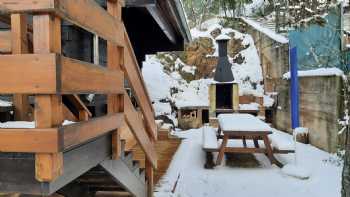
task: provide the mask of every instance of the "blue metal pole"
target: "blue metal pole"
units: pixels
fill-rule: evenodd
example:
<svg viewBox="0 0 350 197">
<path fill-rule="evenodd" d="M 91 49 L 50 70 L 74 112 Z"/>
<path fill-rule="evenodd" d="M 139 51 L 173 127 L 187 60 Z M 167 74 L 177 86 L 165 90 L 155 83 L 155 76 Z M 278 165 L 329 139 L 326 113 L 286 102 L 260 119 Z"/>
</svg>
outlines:
<svg viewBox="0 0 350 197">
<path fill-rule="evenodd" d="M 298 60 L 297 51 L 297 47 L 294 47 L 290 49 L 290 67 L 291 79 L 290 77 L 291 83 L 290 89 L 291 97 L 291 113 L 292 129 L 298 128 L 300 124 L 299 117 L 299 92 L 298 73 L 298 63 L 297 58 Z"/>
</svg>

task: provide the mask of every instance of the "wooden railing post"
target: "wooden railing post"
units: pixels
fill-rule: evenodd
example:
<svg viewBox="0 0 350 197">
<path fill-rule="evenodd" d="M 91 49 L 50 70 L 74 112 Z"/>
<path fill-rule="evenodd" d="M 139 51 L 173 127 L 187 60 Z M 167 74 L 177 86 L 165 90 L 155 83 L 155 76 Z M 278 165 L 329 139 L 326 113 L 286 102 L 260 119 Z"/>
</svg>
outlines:
<svg viewBox="0 0 350 197">
<path fill-rule="evenodd" d="M 118 46 L 114 43 L 109 41 L 107 43 L 107 65 L 109 69 L 114 70 L 121 70 L 121 68 L 124 63 L 124 50 L 123 46 Z M 111 114 L 118 112 L 124 112 L 124 99 L 123 95 L 110 94 L 107 98 L 108 113 Z M 122 15 L 122 4 L 121 0 L 113 1 L 107 0 L 107 9 L 108 13 L 112 15 L 118 22 L 122 22 L 121 13 Z M 121 139 L 120 130 L 115 130 L 112 135 L 112 159 L 118 159 L 121 155 Z M 114 36 L 123 36 L 124 34 L 119 35 Z"/>
<path fill-rule="evenodd" d="M 28 49 L 27 28 L 27 19 L 25 14 L 12 14 L 11 17 L 11 38 L 12 54 L 24 54 L 28 53 Z M 15 108 L 15 120 L 24 121 L 30 120 L 29 119 L 29 108 L 28 95 L 19 94 L 15 94 L 14 96 L 13 94 L 13 104 Z"/>
<path fill-rule="evenodd" d="M 154 169 L 150 161 L 146 158 L 145 164 L 146 170 L 147 187 L 147 197 L 153 197 L 154 185 Z"/>
<path fill-rule="evenodd" d="M 33 41 L 34 53 L 46 54 L 54 52 L 57 53 L 61 53 L 61 19 L 45 14 L 43 15 L 33 15 Z M 35 107 L 34 111 L 36 127 L 39 128 L 49 128 L 61 125 L 63 121 L 62 118 L 62 99 L 61 95 L 35 95 Z M 63 173 L 63 153 L 37 153 L 35 159 L 35 164 L 36 180 L 43 182 L 49 182 L 54 180 Z"/>
</svg>

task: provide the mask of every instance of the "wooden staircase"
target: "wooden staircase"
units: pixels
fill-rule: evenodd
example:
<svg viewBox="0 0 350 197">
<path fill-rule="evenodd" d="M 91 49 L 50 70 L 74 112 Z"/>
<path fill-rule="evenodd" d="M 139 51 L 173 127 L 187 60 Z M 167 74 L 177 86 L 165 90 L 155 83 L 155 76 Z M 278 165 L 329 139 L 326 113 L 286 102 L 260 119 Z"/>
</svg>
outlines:
<svg viewBox="0 0 350 197">
<path fill-rule="evenodd" d="M 156 150 L 158 157 L 158 167 L 155 171 L 154 176 L 154 183 L 157 184 L 162 177 L 166 172 L 168 169 L 173 157 L 181 143 L 181 139 L 176 137 L 169 134 L 169 130 L 165 129 L 159 129 L 158 132 L 158 139 L 155 146 L 156 146 Z M 132 149 L 133 153 L 134 151 L 133 157 L 134 159 L 139 161 L 141 167 L 144 167 L 145 163 L 145 156 L 141 149 L 138 145 L 135 145 Z"/>
<path fill-rule="evenodd" d="M 42 0 L 38 1 L 28 0 L 0 0 L 0 21 L 5 17 L 10 30 L 0 32 L 0 94 L 14 94 L 15 111 L 25 114 L 29 106 L 28 95 L 32 96 L 35 101 L 32 109 L 36 128 L 0 128 L 0 193 L 20 193 L 24 196 L 48 196 L 58 193 L 66 197 L 123 196 L 151 197 L 153 193 L 153 170 L 157 168 L 157 154 L 155 148 L 157 137 L 157 129 L 154 118 L 154 112 L 130 41 L 121 17 L 123 0 L 107 0 L 107 10 L 99 5 L 93 0 L 54 0 Z M 67 57 L 62 54 L 61 41 L 61 21 L 68 21 L 107 41 L 107 67 Z M 80 99 L 79 95 L 88 94 L 107 95 L 107 111 L 99 116 L 94 115 Z M 146 158 L 141 163 L 134 158 L 135 151 L 129 149 L 137 143 Z M 138 108 L 134 106 L 125 90 L 126 80 L 135 94 Z M 63 125 L 63 121 L 72 118 L 75 122 L 69 125 Z M 86 12 L 96 20 L 86 20 Z M 33 23 L 27 23 L 27 16 L 32 18 Z M 22 101 L 16 103 L 16 98 Z"/>
<path fill-rule="evenodd" d="M 145 168 L 140 168 L 140 162 L 133 159 L 133 151 L 125 151 L 125 142 L 126 141 L 122 140 L 122 157 L 118 160 L 107 160 L 98 165 L 87 172 L 74 181 L 75 182 L 71 184 L 78 184 L 84 189 L 84 193 L 76 194 L 74 195 L 81 196 L 87 193 L 91 197 L 104 195 L 123 196 L 146 196 L 145 186 L 146 182 L 145 175 Z M 65 192 L 66 188 L 64 188 L 59 192 L 67 197 L 71 197 Z"/>
</svg>

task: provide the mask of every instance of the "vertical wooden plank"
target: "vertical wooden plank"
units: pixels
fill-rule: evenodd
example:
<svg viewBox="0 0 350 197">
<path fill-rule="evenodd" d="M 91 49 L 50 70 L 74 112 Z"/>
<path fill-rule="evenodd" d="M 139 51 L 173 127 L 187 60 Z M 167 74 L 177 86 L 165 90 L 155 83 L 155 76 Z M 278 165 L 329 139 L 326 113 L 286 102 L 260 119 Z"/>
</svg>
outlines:
<svg viewBox="0 0 350 197">
<path fill-rule="evenodd" d="M 147 197 L 153 197 L 154 183 L 154 171 L 153 167 L 151 163 L 147 158 L 146 161 L 145 165 L 146 169 L 144 170 L 146 170 L 147 186 Z"/>
<path fill-rule="evenodd" d="M 34 53 L 61 53 L 61 22 L 59 18 L 48 15 L 35 15 L 33 18 L 33 41 Z M 61 95 L 36 95 L 35 100 L 35 109 L 34 109 L 36 128 L 51 128 L 62 124 L 63 120 L 62 103 L 62 99 Z M 54 180 L 63 173 L 63 153 L 55 153 L 53 154 L 36 154 L 35 158 L 36 174 L 36 180 L 43 182 L 49 182 Z"/>
<path fill-rule="evenodd" d="M 237 112 L 239 111 L 239 88 L 238 84 L 234 83 L 232 86 L 232 106 L 234 111 Z"/>
<path fill-rule="evenodd" d="M 120 70 L 124 61 L 123 47 L 117 46 L 111 42 L 107 42 L 107 65 L 109 69 L 116 70 Z M 123 95 L 108 95 L 107 98 L 108 113 L 111 114 L 111 113 L 122 112 L 124 111 L 124 99 Z M 114 131 L 112 135 L 112 158 L 115 159 L 119 158 L 121 155 L 121 137 L 119 131 Z M 117 1 L 107 1 L 107 10 L 111 15 L 115 17 L 115 20 L 121 21 L 122 7 L 119 0 Z M 125 36 L 123 34 L 115 36 Z"/>
<path fill-rule="evenodd" d="M 12 14 L 11 17 L 11 39 L 12 53 L 15 54 L 24 54 L 28 53 L 29 48 L 28 50 L 27 28 L 27 20 L 26 15 L 22 14 Z M 30 120 L 29 116 L 30 108 L 28 99 L 28 95 L 19 94 L 15 94 L 14 96 L 13 94 L 13 102 L 15 109 L 15 120 L 24 121 Z"/>
</svg>

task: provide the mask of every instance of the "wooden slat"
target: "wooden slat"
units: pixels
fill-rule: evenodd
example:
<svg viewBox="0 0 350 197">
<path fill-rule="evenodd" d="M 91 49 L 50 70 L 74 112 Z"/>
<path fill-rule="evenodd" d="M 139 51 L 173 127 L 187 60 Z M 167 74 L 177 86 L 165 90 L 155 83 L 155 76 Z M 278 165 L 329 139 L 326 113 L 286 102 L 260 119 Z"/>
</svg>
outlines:
<svg viewBox="0 0 350 197">
<path fill-rule="evenodd" d="M 125 112 L 125 116 L 126 122 L 133 133 L 137 141 L 140 145 L 142 149 L 145 153 L 147 158 L 152 164 L 153 168 L 157 168 L 157 154 L 155 149 L 155 145 L 152 142 L 147 134 L 143 124 L 144 122 L 141 116 L 134 108 L 129 97 L 125 95 L 124 100 Z"/>
<path fill-rule="evenodd" d="M 0 55 L 0 93 L 5 94 L 21 93 L 52 94 L 56 93 L 56 54 L 23 54 L 19 55 Z"/>
<path fill-rule="evenodd" d="M 11 53 L 11 46 L 12 48 L 11 41 L 11 32 L 9 31 L 0 31 L 0 53 L 6 54 Z"/>
<path fill-rule="evenodd" d="M 11 17 L 11 35 L 12 39 L 11 40 L 12 54 L 25 54 L 29 52 L 29 48 L 28 44 L 29 44 L 27 37 L 27 28 L 28 30 L 27 16 L 24 14 L 12 14 Z M 28 115 L 30 110 L 29 100 L 28 95 L 19 94 L 15 94 L 14 96 L 13 94 L 13 104 L 15 108 L 15 120 L 20 121 L 26 121 L 30 120 Z"/>
<path fill-rule="evenodd" d="M 154 116 L 155 116 L 153 108 L 145 85 L 138 65 L 135 56 L 133 52 L 132 46 L 129 39 L 127 34 L 125 30 L 125 39 L 126 47 L 124 51 L 125 55 L 125 64 L 124 68 L 126 73 L 127 78 L 133 89 L 135 94 L 136 94 L 136 98 L 143 114 L 145 119 L 146 125 L 146 129 L 150 136 L 155 140 L 157 139 L 157 126 L 155 122 Z"/>
<path fill-rule="evenodd" d="M 88 117 L 92 117 L 92 113 L 90 111 L 79 97 L 78 95 L 66 95 L 66 97 L 74 106 L 79 112 L 81 111 L 85 111 L 87 113 Z"/>
<path fill-rule="evenodd" d="M 5 94 L 17 93 L 32 94 L 69 94 L 98 93 L 102 94 L 107 93 L 123 94 L 123 90 L 124 80 L 122 72 L 117 70 L 113 71 L 107 69 L 100 66 L 72 59 L 53 54 L 25 54 L 21 55 L 0 55 L 0 93 Z M 23 67 L 23 62 L 25 62 L 25 67 Z"/>
<path fill-rule="evenodd" d="M 0 0 L 0 10 L 5 13 L 16 13 L 20 12 L 39 13 L 54 13 L 66 20 L 67 20 L 105 39 L 114 43 L 119 46 L 123 46 L 124 40 L 119 36 L 123 31 L 123 27 L 121 22 L 115 21 L 113 17 L 109 14 L 93 0 L 25 0 Z M 90 19 L 93 15 L 93 20 Z"/>
<path fill-rule="evenodd" d="M 6 13 L 16 13 L 29 11 L 32 12 L 45 12 L 54 11 L 55 5 L 55 1 L 57 0 L 0 0 L 0 8 L 1 12 Z"/>
<path fill-rule="evenodd" d="M 68 58 L 62 56 L 61 61 L 61 84 L 61 94 L 69 94 L 80 93 L 78 94 L 90 93 L 105 94 L 110 93 L 119 94 L 123 94 L 124 80 L 123 75 L 121 71 L 114 70 L 112 71 L 106 68 L 92 64 Z"/>
<path fill-rule="evenodd" d="M 90 120 L 69 125 L 63 126 L 63 130 L 64 148 L 66 150 L 96 138 L 118 128 L 122 125 L 123 119 L 123 114 L 119 113 L 118 114 L 114 114 L 96 118 Z"/>
<path fill-rule="evenodd" d="M 13 152 L 36 153 L 50 153 L 59 152 L 62 147 L 61 138 L 60 138 L 58 129 L 54 128 L 49 129 L 0 129 L 0 152 Z"/>
</svg>

